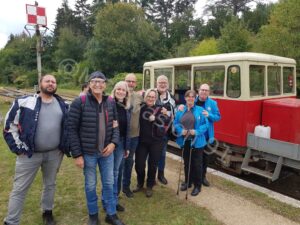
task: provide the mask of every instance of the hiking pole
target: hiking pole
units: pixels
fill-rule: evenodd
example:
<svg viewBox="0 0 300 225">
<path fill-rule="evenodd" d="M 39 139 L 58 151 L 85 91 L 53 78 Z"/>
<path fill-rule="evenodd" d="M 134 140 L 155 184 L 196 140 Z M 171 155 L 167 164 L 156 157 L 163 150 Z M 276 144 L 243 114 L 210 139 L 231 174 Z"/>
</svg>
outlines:
<svg viewBox="0 0 300 225">
<path fill-rule="evenodd" d="M 187 185 L 186 183 L 187 187 L 186 192 L 186 197 L 185 197 L 187 201 L 188 197 L 188 190 L 189 184 L 190 180 L 189 182 L 190 178 L 190 173 L 191 161 L 192 149 L 190 146 L 189 151 L 190 149 L 189 159 L 188 172 Z"/>
<path fill-rule="evenodd" d="M 183 147 L 182 151 L 180 163 L 179 172 L 178 184 L 177 189 L 177 195 L 179 195 L 179 190 L 181 178 L 181 173 L 183 161 L 184 148 Z"/>
</svg>

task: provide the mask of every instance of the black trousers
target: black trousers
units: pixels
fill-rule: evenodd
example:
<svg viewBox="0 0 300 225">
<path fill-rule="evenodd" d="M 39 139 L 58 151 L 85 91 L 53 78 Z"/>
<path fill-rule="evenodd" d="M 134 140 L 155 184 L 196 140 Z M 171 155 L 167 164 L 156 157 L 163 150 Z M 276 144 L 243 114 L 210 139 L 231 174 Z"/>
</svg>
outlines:
<svg viewBox="0 0 300 225">
<path fill-rule="evenodd" d="M 202 166 L 203 164 L 202 171 L 203 171 L 202 174 L 203 179 L 206 177 L 207 169 L 209 162 L 209 156 L 211 156 L 204 152 L 203 155 L 203 162 Z"/>
<path fill-rule="evenodd" d="M 148 156 L 148 161 L 147 182 L 147 187 L 153 187 L 155 182 L 155 177 L 156 171 L 158 164 L 162 151 L 164 143 L 163 139 L 162 141 L 149 142 L 145 143 L 146 142 L 140 142 L 137 148 L 135 155 L 135 169 L 137 174 L 137 178 L 138 186 L 142 187 L 144 185 L 145 177 L 145 170 L 147 159 Z"/>
<path fill-rule="evenodd" d="M 185 183 L 194 184 L 195 187 L 197 187 L 201 188 L 202 184 L 202 180 L 203 160 L 203 148 L 191 148 L 191 141 L 185 141 L 183 152 L 184 165 L 185 179 Z M 188 180 L 188 176 L 189 164 L 190 166 L 190 173 L 189 182 Z M 190 156 L 191 153 L 191 158 Z"/>
</svg>

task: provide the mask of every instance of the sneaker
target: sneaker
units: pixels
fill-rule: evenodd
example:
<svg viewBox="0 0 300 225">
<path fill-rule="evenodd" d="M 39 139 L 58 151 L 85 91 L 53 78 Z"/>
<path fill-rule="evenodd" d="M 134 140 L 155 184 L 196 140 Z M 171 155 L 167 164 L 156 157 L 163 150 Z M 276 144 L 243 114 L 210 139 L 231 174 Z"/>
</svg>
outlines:
<svg viewBox="0 0 300 225">
<path fill-rule="evenodd" d="M 117 216 L 116 214 L 112 215 L 106 215 L 105 222 L 106 222 L 113 225 L 125 225 Z"/>
<path fill-rule="evenodd" d="M 148 198 L 152 197 L 153 193 L 153 191 L 151 187 L 147 187 L 146 192 L 146 197 Z"/>
<path fill-rule="evenodd" d="M 56 225 L 56 223 L 53 217 L 52 210 L 45 210 L 42 215 L 43 220 L 43 224 L 46 225 Z"/>
<path fill-rule="evenodd" d="M 133 193 L 128 186 L 127 188 L 123 188 L 123 193 L 127 196 L 125 197 L 132 198 L 134 197 Z"/>
<path fill-rule="evenodd" d="M 99 225 L 99 222 L 98 213 L 91 215 L 89 215 L 89 218 L 88 225 Z"/>
<path fill-rule="evenodd" d="M 122 205 L 118 204 L 116 206 L 116 210 L 119 212 L 124 212 L 125 210 L 125 209 Z"/>
<path fill-rule="evenodd" d="M 210 185 L 210 184 L 206 178 L 205 176 L 202 182 L 203 185 L 207 187 L 211 186 Z"/>
</svg>

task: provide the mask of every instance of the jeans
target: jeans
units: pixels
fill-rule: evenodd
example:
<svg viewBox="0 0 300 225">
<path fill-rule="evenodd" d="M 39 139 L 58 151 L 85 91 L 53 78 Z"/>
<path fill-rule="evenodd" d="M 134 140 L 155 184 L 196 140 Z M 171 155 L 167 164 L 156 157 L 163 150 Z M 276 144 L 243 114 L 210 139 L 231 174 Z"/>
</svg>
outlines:
<svg viewBox="0 0 300 225">
<path fill-rule="evenodd" d="M 85 191 L 87 203 L 88 212 L 91 216 L 99 212 L 98 203 L 98 197 L 96 192 L 97 178 L 97 171 L 96 169 L 98 165 L 101 176 L 102 188 L 103 207 L 105 208 L 108 215 L 112 215 L 116 214 L 116 204 L 113 193 L 114 177 L 113 173 L 114 165 L 114 154 L 110 154 L 108 157 L 103 157 L 100 153 L 97 153 L 92 155 L 86 154 L 83 155 L 84 159 L 84 170 L 83 170 L 85 178 Z"/>
<path fill-rule="evenodd" d="M 7 216 L 5 219 L 6 223 L 9 224 L 15 225 L 19 224 L 24 202 L 27 192 L 35 178 L 39 168 L 41 168 L 43 180 L 43 190 L 41 200 L 41 206 L 42 210 L 52 210 L 54 203 L 54 197 L 56 186 L 56 176 L 62 161 L 63 153 L 59 150 L 52 151 L 41 153 L 34 153 L 30 159 L 25 155 L 21 155 L 17 156 L 16 162 L 14 182 L 12 191 L 10 195 L 8 206 L 8 211 Z M 0 181 L 3 183 L 5 181 Z"/>
<path fill-rule="evenodd" d="M 168 141 L 168 137 L 166 135 L 163 140 L 164 141 L 164 145 L 162 151 L 162 153 L 159 160 L 158 165 L 158 171 L 164 171 L 166 158 L 166 153 Z"/>
<path fill-rule="evenodd" d="M 123 179 L 123 189 L 125 188 L 129 188 L 131 183 L 131 177 L 134 160 L 133 159 L 137 146 L 139 141 L 139 137 L 134 137 L 130 139 L 130 151 L 129 155 L 124 161 Z"/>
<path fill-rule="evenodd" d="M 124 148 L 125 140 L 123 137 L 120 137 L 120 143 L 119 141 L 118 146 L 114 151 L 114 184 L 113 188 L 114 196 L 116 204 L 118 204 L 118 195 L 120 190 L 119 183 L 119 176 L 121 176 L 121 172 L 119 175 L 120 168 L 122 169 L 121 165 L 124 157 L 124 152 L 125 152 Z"/>
</svg>

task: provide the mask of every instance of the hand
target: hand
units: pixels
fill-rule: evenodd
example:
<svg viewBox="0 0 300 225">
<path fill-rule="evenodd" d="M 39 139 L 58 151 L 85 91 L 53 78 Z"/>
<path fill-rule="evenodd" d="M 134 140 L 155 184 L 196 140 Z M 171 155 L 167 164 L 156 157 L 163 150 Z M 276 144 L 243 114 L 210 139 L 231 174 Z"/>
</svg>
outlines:
<svg viewBox="0 0 300 225">
<path fill-rule="evenodd" d="M 119 127 L 118 126 L 118 121 L 117 120 L 113 120 L 113 128 Z"/>
<path fill-rule="evenodd" d="M 166 108 L 162 107 L 161 112 L 162 114 L 167 115 L 168 115 L 168 112 Z"/>
<path fill-rule="evenodd" d="M 178 106 L 178 111 L 183 111 L 184 109 L 184 105 L 182 104 Z"/>
<path fill-rule="evenodd" d="M 206 117 L 210 116 L 209 115 L 208 111 L 204 110 L 203 110 L 202 114 Z"/>
<path fill-rule="evenodd" d="M 151 122 L 155 120 L 155 116 L 154 115 L 150 115 L 152 116 L 149 116 L 149 121 Z"/>
<path fill-rule="evenodd" d="M 108 144 L 105 148 L 104 148 L 102 152 L 102 156 L 106 157 L 110 155 L 111 153 L 112 155 L 112 151 L 113 152 L 115 148 L 115 144 L 113 143 Z"/>
<path fill-rule="evenodd" d="M 190 134 L 194 136 L 195 134 L 195 130 L 193 128 L 191 131 L 190 129 Z"/>
<path fill-rule="evenodd" d="M 130 150 L 125 150 L 124 154 L 124 158 L 127 158 L 129 156 Z"/>
<path fill-rule="evenodd" d="M 80 168 L 83 169 L 84 167 L 84 160 L 82 156 L 75 158 L 75 165 Z"/>
<path fill-rule="evenodd" d="M 184 129 L 182 132 L 182 135 L 185 136 L 187 135 L 188 131 Z"/>
</svg>

